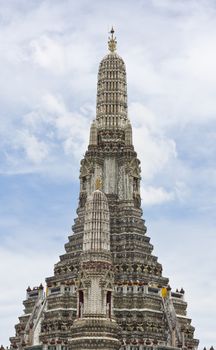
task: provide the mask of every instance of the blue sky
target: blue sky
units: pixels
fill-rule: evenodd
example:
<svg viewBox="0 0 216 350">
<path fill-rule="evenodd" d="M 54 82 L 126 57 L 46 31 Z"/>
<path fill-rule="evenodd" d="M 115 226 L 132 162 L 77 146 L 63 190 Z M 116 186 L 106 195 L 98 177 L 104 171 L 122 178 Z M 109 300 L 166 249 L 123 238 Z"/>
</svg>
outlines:
<svg viewBox="0 0 216 350">
<path fill-rule="evenodd" d="M 134 143 L 142 166 L 142 199 L 144 215 L 153 246 L 173 289 L 184 287 L 188 304 L 188 315 L 192 318 L 196 337 L 200 339 L 200 348 L 216 344 L 216 306 L 215 289 L 216 261 L 215 257 L 216 237 L 215 229 L 216 219 L 216 110 L 215 95 L 216 73 L 216 6 L 214 0 L 154 0 L 114 1 L 18 0 L 0 0 L 0 180 L 0 254 L 1 258 L 0 273 L 0 343 L 8 345 L 8 337 L 14 334 L 14 325 L 22 311 L 22 302 L 28 285 L 35 286 L 53 273 L 53 265 L 62 253 L 75 216 L 79 187 L 79 162 L 87 146 L 90 122 L 95 116 L 95 108 L 97 73 L 99 62 L 106 53 L 108 30 L 114 24 L 118 43 L 118 53 L 125 59 L 128 81 L 129 116 L 133 126 Z"/>
</svg>

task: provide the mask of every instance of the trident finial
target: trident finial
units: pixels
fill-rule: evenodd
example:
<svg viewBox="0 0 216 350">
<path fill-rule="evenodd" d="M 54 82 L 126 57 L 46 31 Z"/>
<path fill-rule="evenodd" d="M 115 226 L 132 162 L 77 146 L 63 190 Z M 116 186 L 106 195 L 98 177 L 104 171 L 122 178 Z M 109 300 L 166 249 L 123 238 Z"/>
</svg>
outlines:
<svg viewBox="0 0 216 350">
<path fill-rule="evenodd" d="M 113 26 L 112 27 L 110 32 L 111 34 L 113 40 L 114 31 L 115 33 Z"/>
<path fill-rule="evenodd" d="M 108 47 L 111 52 L 115 52 L 117 44 L 116 37 L 114 37 L 114 31 L 115 33 L 113 26 L 112 27 L 110 32 L 109 33 L 111 34 L 111 38 L 110 36 L 108 42 Z"/>
</svg>

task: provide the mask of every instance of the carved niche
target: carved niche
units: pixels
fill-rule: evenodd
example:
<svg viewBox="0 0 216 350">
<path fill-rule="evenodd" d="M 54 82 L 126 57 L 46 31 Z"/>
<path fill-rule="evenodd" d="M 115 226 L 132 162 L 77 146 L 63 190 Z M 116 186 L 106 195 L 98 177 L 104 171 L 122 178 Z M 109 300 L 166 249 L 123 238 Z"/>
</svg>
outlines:
<svg viewBox="0 0 216 350">
<path fill-rule="evenodd" d="M 140 161 L 136 158 L 135 157 L 128 161 L 125 167 L 126 174 L 128 174 L 129 178 L 132 195 L 133 201 L 134 201 L 134 205 L 136 208 L 140 208 L 141 204 L 140 189 L 140 181 L 141 179 L 140 172 L 141 174 Z"/>
</svg>

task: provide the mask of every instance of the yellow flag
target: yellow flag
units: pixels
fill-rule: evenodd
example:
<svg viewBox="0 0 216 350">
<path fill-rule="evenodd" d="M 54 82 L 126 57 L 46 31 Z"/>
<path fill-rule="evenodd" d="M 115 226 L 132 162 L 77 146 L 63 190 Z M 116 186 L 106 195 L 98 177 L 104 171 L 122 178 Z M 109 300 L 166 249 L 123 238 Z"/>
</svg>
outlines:
<svg viewBox="0 0 216 350">
<path fill-rule="evenodd" d="M 161 294 L 163 298 L 166 298 L 167 296 L 167 288 L 163 287 L 161 290 Z"/>
</svg>

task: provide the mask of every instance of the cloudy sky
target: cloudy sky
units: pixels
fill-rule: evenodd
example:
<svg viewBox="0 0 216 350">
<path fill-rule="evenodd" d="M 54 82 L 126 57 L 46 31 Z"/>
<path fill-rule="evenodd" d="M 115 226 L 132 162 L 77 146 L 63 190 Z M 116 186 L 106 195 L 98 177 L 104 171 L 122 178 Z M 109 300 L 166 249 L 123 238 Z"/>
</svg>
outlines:
<svg viewBox="0 0 216 350">
<path fill-rule="evenodd" d="M 39 0 L 0 0 L 0 215 L 0 343 L 8 345 L 8 337 L 14 335 L 14 325 L 23 308 L 22 304 L 27 286 L 35 286 L 53 273 L 53 265 L 64 251 L 64 245 L 71 230 L 77 204 L 78 188 L 79 162 L 87 146 L 90 122 L 95 116 L 96 81 L 99 62 L 107 52 L 107 37 L 111 24 L 115 26 L 119 53 L 124 59 L 127 66 L 129 113 L 133 128 L 134 143 L 142 164 L 142 199 L 144 215 L 155 253 L 163 265 L 165 276 L 169 277 L 172 289 L 184 287 L 188 304 L 188 314 L 196 328 L 195 336 L 200 339 L 200 348 L 216 344 L 216 300 L 215 296 L 216 284 L 216 214 L 216 103 L 215 97 L 216 75 L 216 2 L 212 0 L 135 0 L 131 1 Z"/>
</svg>

